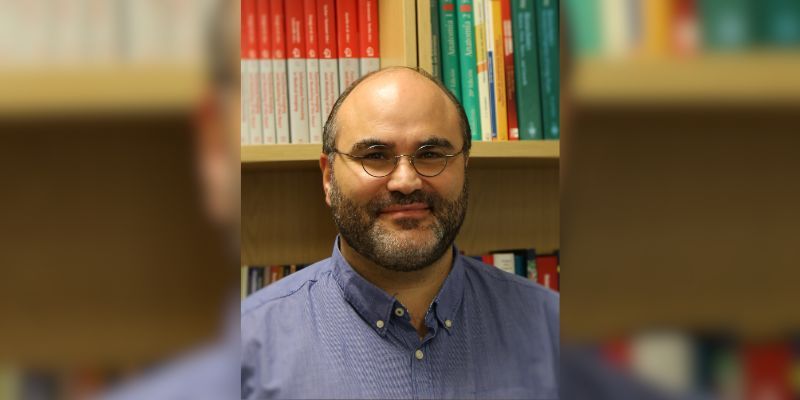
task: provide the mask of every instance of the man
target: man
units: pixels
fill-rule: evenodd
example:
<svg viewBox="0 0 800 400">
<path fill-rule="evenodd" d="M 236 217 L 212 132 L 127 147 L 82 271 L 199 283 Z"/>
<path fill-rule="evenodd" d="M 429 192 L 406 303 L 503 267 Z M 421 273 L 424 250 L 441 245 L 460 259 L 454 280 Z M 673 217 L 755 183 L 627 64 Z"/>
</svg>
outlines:
<svg viewBox="0 0 800 400">
<path fill-rule="evenodd" d="M 320 161 L 326 200 L 341 234 L 334 243 L 332 256 L 275 283 L 249 297 L 242 305 L 241 321 L 243 354 L 242 398 L 558 398 L 559 296 L 533 282 L 461 256 L 453 244 L 465 215 L 468 195 L 466 172 L 470 147 L 470 131 L 463 109 L 447 90 L 427 75 L 408 68 L 390 68 L 362 77 L 340 96 L 326 124 Z"/>
</svg>

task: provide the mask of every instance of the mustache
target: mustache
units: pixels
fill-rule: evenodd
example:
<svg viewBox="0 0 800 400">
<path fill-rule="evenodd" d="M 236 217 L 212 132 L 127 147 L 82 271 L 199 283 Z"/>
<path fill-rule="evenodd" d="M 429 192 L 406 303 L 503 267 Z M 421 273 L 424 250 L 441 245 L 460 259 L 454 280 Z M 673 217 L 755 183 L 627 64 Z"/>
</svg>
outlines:
<svg viewBox="0 0 800 400">
<path fill-rule="evenodd" d="M 390 192 L 386 197 L 374 200 L 368 204 L 369 210 L 375 216 L 379 215 L 381 210 L 387 207 L 394 206 L 401 206 L 416 203 L 421 203 L 427 205 L 431 210 L 431 212 L 435 211 L 442 202 L 442 198 L 436 194 L 418 190 L 408 194 L 404 194 L 400 192 Z"/>
</svg>

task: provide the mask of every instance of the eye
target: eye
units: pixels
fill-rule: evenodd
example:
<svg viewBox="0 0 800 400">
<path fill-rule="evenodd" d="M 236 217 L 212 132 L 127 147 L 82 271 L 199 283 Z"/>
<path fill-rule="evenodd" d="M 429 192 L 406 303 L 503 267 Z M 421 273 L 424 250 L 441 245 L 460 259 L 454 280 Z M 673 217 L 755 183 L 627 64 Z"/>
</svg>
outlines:
<svg viewBox="0 0 800 400">
<path fill-rule="evenodd" d="M 417 153 L 416 158 L 421 159 L 439 159 L 444 157 L 445 155 L 443 151 L 436 149 L 420 149 Z"/>
<path fill-rule="evenodd" d="M 362 155 L 362 158 L 366 160 L 389 160 L 390 158 L 389 152 L 385 150 L 379 151 L 381 150 L 371 150 L 373 151 L 369 151 Z"/>
</svg>

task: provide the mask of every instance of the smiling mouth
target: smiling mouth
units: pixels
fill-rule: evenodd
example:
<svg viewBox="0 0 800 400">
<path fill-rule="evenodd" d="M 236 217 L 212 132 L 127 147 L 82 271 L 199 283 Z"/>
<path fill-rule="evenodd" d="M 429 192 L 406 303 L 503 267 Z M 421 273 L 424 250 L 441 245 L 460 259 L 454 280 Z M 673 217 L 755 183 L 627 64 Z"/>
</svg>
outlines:
<svg viewBox="0 0 800 400">
<path fill-rule="evenodd" d="M 419 203 L 413 203 L 415 204 L 403 205 L 395 205 L 385 208 L 380 211 L 380 215 L 384 215 L 393 218 L 415 218 L 422 217 L 430 213 L 430 208 L 427 204 Z"/>
</svg>

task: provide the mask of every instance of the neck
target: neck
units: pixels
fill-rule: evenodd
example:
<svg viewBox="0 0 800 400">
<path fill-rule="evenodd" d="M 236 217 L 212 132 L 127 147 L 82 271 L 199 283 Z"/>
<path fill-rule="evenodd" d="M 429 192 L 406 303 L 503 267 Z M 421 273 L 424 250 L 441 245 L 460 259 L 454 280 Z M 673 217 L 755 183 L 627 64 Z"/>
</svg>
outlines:
<svg viewBox="0 0 800 400">
<path fill-rule="evenodd" d="M 444 255 L 431 264 L 415 271 L 403 272 L 390 270 L 371 261 L 353 249 L 344 238 L 340 238 L 342 255 L 352 267 L 357 272 L 368 281 L 398 299 L 408 310 L 413 324 L 422 338 L 426 334 L 426 328 L 424 322 L 425 314 L 433 300 L 440 290 L 451 269 L 453 259 L 452 250 L 446 251 Z"/>
</svg>

